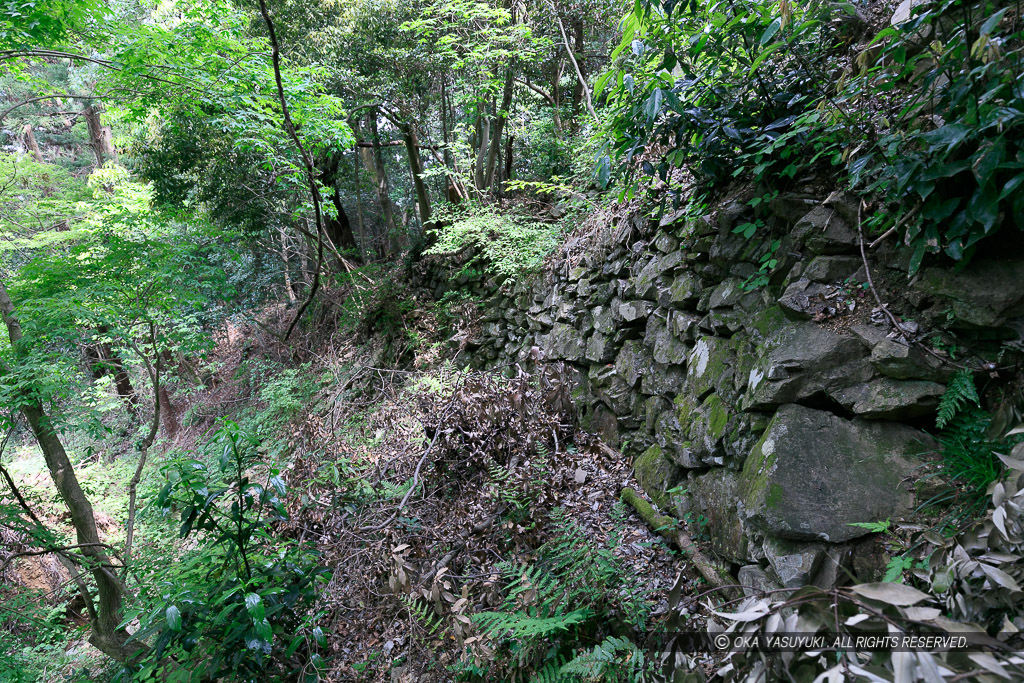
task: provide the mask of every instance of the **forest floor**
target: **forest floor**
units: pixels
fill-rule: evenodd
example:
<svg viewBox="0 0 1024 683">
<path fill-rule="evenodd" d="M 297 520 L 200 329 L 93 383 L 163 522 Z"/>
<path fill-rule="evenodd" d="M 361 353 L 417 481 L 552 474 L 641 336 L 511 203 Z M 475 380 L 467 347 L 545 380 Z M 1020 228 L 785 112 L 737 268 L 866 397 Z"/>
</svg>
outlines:
<svg viewBox="0 0 1024 683">
<path fill-rule="evenodd" d="M 681 556 L 618 499 L 623 486 L 635 486 L 630 465 L 621 455 L 577 429 L 561 377 L 458 370 L 433 343 L 412 369 L 385 365 L 387 339 L 346 335 L 301 340 L 286 348 L 272 332 L 285 321 L 285 308 L 274 305 L 253 320 L 227 326 L 208 361 L 207 385 L 172 395 L 181 426 L 172 440 L 163 433 L 146 466 L 137 539 L 139 552 L 172 557 L 188 550 L 176 539 L 177 522 L 145 507 L 166 480 L 161 467 L 179 457 L 203 458 L 204 445 L 221 418 L 274 424 L 274 445 L 268 449 L 288 479 L 290 519 L 277 532 L 315 546 L 332 575 L 319 601 L 325 635 L 326 680 L 450 680 L 453 668 L 500 657 L 500 645 L 484 636 L 469 616 L 501 607 L 503 591 L 551 546 L 565 542 L 613 567 L 619 593 L 639 599 L 648 624 L 668 611 L 667 595 L 679 577 L 685 593 L 699 593 L 703 582 Z M 119 433 L 71 443 L 79 475 L 94 507 L 105 543 L 122 544 L 128 504 L 127 485 L 139 455 Z M 87 627 L 67 589 L 67 572 L 47 555 L 15 560 L 4 581 L 39 590 L 74 632 L 49 652 L 60 676 L 72 680 L 102 667 L 102 656 L 87 644 Z M 22 492 L 51 524 L 70 530 L 38 450 L 21 440 L 4 457 Z M 630 610 L 634 604 L 624 599 L 611 610 Z"/>
</svg>

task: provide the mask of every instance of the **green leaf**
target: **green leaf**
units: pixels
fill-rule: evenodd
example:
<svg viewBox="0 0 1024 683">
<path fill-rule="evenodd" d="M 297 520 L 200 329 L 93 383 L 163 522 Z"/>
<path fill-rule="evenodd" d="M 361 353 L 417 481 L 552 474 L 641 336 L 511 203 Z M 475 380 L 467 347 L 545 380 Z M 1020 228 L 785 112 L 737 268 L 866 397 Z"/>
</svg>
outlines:
<svg viewBox="0 0 1024 683">
<path fill-rule="evenodd" d="M 165 616 L 168 626 L 172 631 L 179 632 L 181 631 L 182 625 L 180 610 L 174 605 L 169 605 L 165 611 Z"/>
<path fill-rule="evenodd" d="M 999 196 L 1000 202 L 1014 192 L 1024 181 L 1024 172 L 1016 176 L 1007 182 L 1004 187 Z"/>
<path fill-rule="evenodd" d="M 753 62 L 748 73 L 748 77 L 753 75 L 761 64 L 775 51 L 784 45 L 782 42 L 777 42 L 766 48 L 761 53 Z"/>
<path fill-rule="evenodd" d="M 982 24 L 979 31 L 980 35 L 989 35 L 1000 22 L 1007 11 L 1008 8 L 1004 8 L 991 16 Z"/>
<path fill-rule="evenodd" d="M 781 27 L 781 17 L 777 17 L 767 28 L 762 34 L 758 43 L 762 46 L 766 45 L 778 32 Z"/>
<path fill-rule="evenodd" d="M 644 105 L 643 111 L 649 123 L 652 123 L 660 112 L 664 94 L 662 88 L 655 88 L 647 100 Z"/>
<path fill-rule="evenodd" d="M 254 622 L 264 619 L 265 613 L 265 608 L 262 599 L 258 594 L 250 592 L 245 595 L 244 599 L 247 611 Z"/>
</svg>

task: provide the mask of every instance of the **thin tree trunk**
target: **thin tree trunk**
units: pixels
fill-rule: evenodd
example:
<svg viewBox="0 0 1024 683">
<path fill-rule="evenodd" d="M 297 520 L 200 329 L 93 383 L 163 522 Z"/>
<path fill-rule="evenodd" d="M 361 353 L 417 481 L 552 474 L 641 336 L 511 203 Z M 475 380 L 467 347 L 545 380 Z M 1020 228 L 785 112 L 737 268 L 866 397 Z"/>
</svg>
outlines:
<svg viewBox="0 0 1024 683">
<path fill-rule="evenodd" d="M 28 394 L 21 408 L 36 438 L 58 493 L 67 506 L 86 568 L 95 579 L 97 604 L 89 610 L 92 629 L 90 643 L 119 662 L 126 662 L 135 654 L 146 649 L 141 642 L 127 643 L 128 633 L 119 627 L 125 588 L 116 574 L 103 544 L 100 541 L 92 506 L 81 487 L 69 458 L 42 404 Z M 2 281 L 0 281 L 0 311 L 7 329 L 12 348 L 19 355 L 23 333 L 12 302 Z M 87 593 L 83 597 L 89 604 L 92 599 Z M 7 374 L 6 368 L 0 367 L 0 373 Z"/>
<path fill-rule="evenodd" d="M 26 124 L 24 127 L 24 135 L 26 142 L 26 144 L 31 152 L 36 163 L 43 163 L 43 159 L 36 139 L 34 135 L 32 124 Z"/>
<path fill-rule="evenodd" d="M 179 424 L 177 411 L 171 400 L 168 392 L 165 386 L 159 386 L 158 399 L 161 403 L 160 412 L 161 419 L 165 432 L 170 439 L 175 439 L 179 428 Z"/>
<path fill-rule="evenodd" d="M 513 165 L 513 149 L 514 137 L 510 132 L 507 136 L 505 155 L 505 160 L 504 181 L 506 182 L 512 179 Z"/>
<path fill-rule="evenodd" d="M 358 246 L 351 228 L 351 224 L 342 204 L 338 184 L 338 175 L 341 158 L 336 156 L 322 161 L 322 166 L 320 172 L 320 179 L 331 191 L 331 201 L 337 213 L 336 217 L 325 215 L 324 225 L 327 236 L 338 251 L 351 250 L 358 253 Z"/>
<path fill-rule="evenodd" d="M 428 193 L 422 178 L 423 168 L 417 144 L 417 136 L 411 125 L 407 124 L 402 131 L 407 150 L 410 169 L 415 189 L 422 228 L 425 233 L 431 226 L 431 216 L 432 212 Z"/>
<path fill-rule="evenodd" d="M 381 150 L 379 132 L 377 122 L 377 111 L 373 110 L 367 116 L 367 122 L 373 146 L 364 156 L 364 162 L 374 175 L 378 199 L 384 219 L 386 234 L 385 243 L 390 247 L 392 242 L 398 239 L 398 228 L 394 213 L 394 206 L 390 198 L 390 190 L 388 177 Z"/>
<path fill-rule="evenodd" d="M 474 183 L 478 191 L 482 192 L 486 189 L 485 184 L 485 167 L 490 138 L 490 122 L 487 117 L 480 115 L 478 120 L 479 124 L 478 145 L 475 167 Z"/>
<path fill-rule="evenodd" d="M 123 558 L 127 569 L 130 563 L 134 537 L 137 497 L 137 488 L 147 461 L 149 450 L 153 444 L 158 432 L 161 411 L 160 400 L 154 400 L 154 411 L 148 433 L 139 446 L 140 453 L 139 458 L 134 474 L 129 483 L 129 500 L 128 515 L 126 523 L 126 535 Z M 138 346 L 133 344 L 133 348 L 144 362 L 152 383 L 155 396 L 159 396 L 161 388 L 160 380 L 161 362 L 161 355 L 156 351 L 157 346 L 156 339 L 157 335 L 155 324 L 150 323 L 150 340 L 153 351 L 155 366 L 149 360 Z"/>
<path fill-rule="evenodd" d="M 441 79 L 441 110 L 440 115 L 442 128 L 443 142 L 445 146 L 443 154 L 445 164 L 449 169 L 453 168 L 450 146 L 450 136 L 448 122 L 448 102 L 446 82 L 447 78 L 446 76 Z"/>
<path fill-rule="evenodd" d="M 580 63 L 579 67 L 580 78 L 575 85 L 573 91 L 573 112 L 579 112 L 583 94 L 583 83 L 585 83 L 587 74 L 584 64 Z M 576 54 L 582 54 L 584 50 L 584 40 L 583 23 L 582 19 L 577 19 L 573 22 L 574 44 L 573 49 Z"/>
<path fill-rule="evenodd" d="M 97 380 L 113 372 L 115 386 L 117 393 L 133 420 L 138 417 L 138 396 L 133 387 L 130 376 L 122 360 L 109 343 L 104 342 L 87 346 L 85 352 L 93 377 Z M 100 335 L 106 335 L 110 330 L 104 325 L 96 329 Z"/>
<path fill-rule="evenodd" d="M 600 122 L 593 107 L 589 88 L 586 83 L 585 77 L 574 55 L 561 20 L 554 5 L 549 3 L 552 9 L 569 58 L 576 72 L 579 85 L 582 89 L 586 100 L 587 108 L 595 122 Z"/>
<path fill-rule="evenodd" d="M 561 94 L 560 83 L 563 65 L 562 60 L 556 60 L 552 87 L 553 111 L 553 121 L 556 133 L 560 136 L 562 132 L 562 124 L 560 118 L 560 96 Z"/>
<path fill-rule="evenodd" d="M 359 234 L 360 253 L 363 254 L 366 249 L 367 239 L 364 222 L 364 217 L 361 198 L 361 188 L 359 168 L 360 167 L 359 158 L 359 153 L 355 152 L 353 156 L 353 166 L 355 182 L 355 188 L 357 212 L 357 223 Z"/>
<path fill-rule="evenodd" d="M 513 70 L 509 68 L 504 86 L 500 110 L 497 113 L 492 134 L 492 139 L 487 159 L 487 164 L 485 178 L 485 189 L 492 187 L 498 153 L 501 145 L 504 126 L 512 100 L 514 79 Z"/>
<path fill-rule="evenodd" d="M 288 249 L 286 234 L 284 230 L 280 229 L 281 254 L 283 265 L 283 271 L 285 283 L 286 293 L 291 303 L 295 303 L 297 299 L 296 295 L 293 289 L 290 273 Z"/>
</svg>

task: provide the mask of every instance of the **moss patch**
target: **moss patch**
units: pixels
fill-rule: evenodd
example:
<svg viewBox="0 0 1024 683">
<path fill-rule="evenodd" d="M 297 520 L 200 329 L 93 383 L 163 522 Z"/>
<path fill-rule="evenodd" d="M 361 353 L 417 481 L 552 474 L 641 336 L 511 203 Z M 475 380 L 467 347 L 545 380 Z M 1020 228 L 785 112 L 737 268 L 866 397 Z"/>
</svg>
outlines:
<svg viewBox="0 0 1024 683">
<path fill-rule="evenodd" d="M 635 475 L 642 488 L 655 503 L 664 509 L 669 509 L 672 504 L 667 490 L 674 485 L 676 477 L 676 468 L 664 455 L 662 448 L 657 445 L 652 445 L 634 460 Z"/>
</svg>

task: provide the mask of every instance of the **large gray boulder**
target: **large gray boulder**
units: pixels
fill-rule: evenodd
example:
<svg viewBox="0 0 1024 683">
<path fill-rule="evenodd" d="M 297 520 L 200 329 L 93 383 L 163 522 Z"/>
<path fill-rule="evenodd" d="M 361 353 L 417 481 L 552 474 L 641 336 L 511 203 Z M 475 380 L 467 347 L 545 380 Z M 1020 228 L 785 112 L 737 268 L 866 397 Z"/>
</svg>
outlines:
<svg viewBox="0 0 1024 683">
<path fill-rule="evenodd" d="M 915 288 L 951 306 L 955 318 L 969 326 L 986 327 L 1001 327 L 1011 318 L 1024 316 L 1024 261 L 974 261 L 961 272 L 943 268 L 925 268 Z"/>
<path fill-rule="evenodd" d="M 884 377 L 869 382 L 847 387 L 829 394 L 832 398 L 855 414 L 866 418 L 898 420 L 920 417 L 934 412 L 945 389 L 943 385 L 928 381 L 900 380 Z"/>
<path fill-rule="evenodd" d="M 558 358 L 573 361 L 577 361 L 583 357 L 586 348 L 581 334 L 576 328 L 564 323 L 556 323 L 545 339 L 544 348 L 545 354 L 550 358 Z"/>
<path fill-rule="evenodd" d="M 839 334 L 809 322 L 783 324 L 757 349 L 757 357 L 747 374 L 746 390 L 742 404 L 744 410 L 766 410 L 782 404 L 795 402 L 828 392 L 835 392 L 847 387 L 868 382 L 875 372 L 866 359 L 866 350 L 861 342 L 851 335 Z"/>
<path fill-rule="evenodd" d="M 910 457 L 926 450 L 925 437 L 918 431 L 903 425 L 843 419 L 830 413 L 794 405 L 785 405 L 780 408 L 746 460 L 739 482 L 739 497 L 748 522 L 767 535 L 790 540 L 842 542 L 867 534 L 867 530 L 851 524 L 880 521 L 909 513 L 914 497 L 903 482 L 915 465 Z"/>
</svg>

